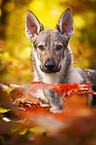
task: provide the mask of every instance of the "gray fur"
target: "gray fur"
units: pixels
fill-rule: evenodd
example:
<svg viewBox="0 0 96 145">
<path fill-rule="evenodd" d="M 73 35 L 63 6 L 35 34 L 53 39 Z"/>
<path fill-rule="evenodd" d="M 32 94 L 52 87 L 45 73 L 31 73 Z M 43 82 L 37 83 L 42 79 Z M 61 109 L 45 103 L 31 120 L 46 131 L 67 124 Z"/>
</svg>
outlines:
<svg viewBox="0 0 96 145">
<path fill-rule="evenodd" d="M 88 83 L 92 83 L 92 87 L 96 92 L 96 71 L 92 70 L 84 70 L 79 68 L 75 68 L 73 65 L 73 55 L 71 50 L 68 44 L 69 40 L 72 36 L 74 32 L 73 29 L 73 20 L 72 15 L 70 9 L 67 9 L 62 15 L 59 20 L 57 24 L 56 29 L 46 29 L 45 31 L 43 26 L 32 12 L 28 11 L 26 18 L 25 24 L 26 28 L 26 35 L 32 43 L 33 47 L 32 54 L 32 64 L 34 72 L 34 81 L 41 81 L 47 83 L 59 83 L 57 84 L 64 83 L 62 84 L 70 83 L 74 83 L 82 84 L 87 82 Z M 44 99 L 48 104 L 52 106 L 52 110 L 54 111 L 61 110 L 63 101 L 61 97 L 58 93 L 46 88 L 38 91 L 40 98 Z M 89 96 L 89 105 L 96 105 L 96 96 L 93 95 Z"/>
</svg>

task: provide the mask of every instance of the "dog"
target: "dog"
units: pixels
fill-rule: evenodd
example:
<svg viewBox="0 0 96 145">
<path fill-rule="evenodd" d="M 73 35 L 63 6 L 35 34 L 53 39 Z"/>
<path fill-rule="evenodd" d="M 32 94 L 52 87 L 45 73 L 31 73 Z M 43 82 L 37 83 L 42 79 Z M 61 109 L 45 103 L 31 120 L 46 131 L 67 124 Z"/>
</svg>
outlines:
<svg viewBox="0 0 96 145">
<path fill-rule="evenodd" d="M 96 72 L 95 70 L 87 69 L 75 68 L 73 65 L 73 55 L 68 43 L 74 32 L 73 25 L 73 19 L 72 14 L 70 9 L 68 7 L 61 16 L 56 26 L 56 29 L 44 29 L 43 25 L 40 22 L 34 14 L 30 11 L 28 11 L 26 16 L 25 23 L 25 29 L 26 35 L 31 42 L 33 46 L 32 53 L 32 64 L 34 72 L 34 81 L 41 81 L 45 83 L 53 83 L 62 84 L 71 83 L 69 84 L 76 83 L 80 84 L 87 83 L 91 83 L 92 85 L 92 89 L 96 91 Z M 45 88 L 38 91 L 39 97 L 45 100 L 48 104 L 52 106 L 52 110 L 61 110 L 62 108 L 62 102 L 63 104 L 62 98 L 58 93 L 46 88 Z M 94 95 L 89 95 L 88 104 L 89 106 L 93 106 L 96 105 L 96 96 Z"/>
</svg>

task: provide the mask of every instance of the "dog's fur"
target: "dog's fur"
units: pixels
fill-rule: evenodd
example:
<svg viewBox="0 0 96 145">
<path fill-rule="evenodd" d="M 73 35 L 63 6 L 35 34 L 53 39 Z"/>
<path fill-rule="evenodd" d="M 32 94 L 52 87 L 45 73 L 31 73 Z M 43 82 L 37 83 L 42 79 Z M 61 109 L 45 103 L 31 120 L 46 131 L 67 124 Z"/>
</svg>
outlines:
<svg viewBox="0 0 96 145">
<path fill-rule="evenodd" d="M 92 70 L 84 70 L 79 68 L 75 68 L 73 65 L 73 55 L 68 43 L 74 32 L 73 27 L 73 20 L 71 12 L 69 8 L 62 14 L 56 26 L 56 29 L 46 29 L 45 31 L 43 26 L 36 17 L 31 11 L 28 11 L 25 22 L 26 31 L 26 35 L 32 43 L 33 47 L 32 54 L 32 63 L 34 71 L 34 80 L 37 81 L 41 81 L 47 83 L 61 83 L 66 84 L 64 83 L 69 83 L 71 84 L 75 82 L 79 84 L 88 83 L 95 84 L 93 85 L 92 85 L 94 90 L 96 90 L 96 71 Z M 39 96 L 47 101 L 47 103 L 53 107 L 53 110 L 58 110 L 62 109 L 62 99 L 59 94 L 49 89 L 41 89 L 43 90 L 39 90 Z M 89 96 L 89 105 L 95 105 L 96 103 L 96 96 L 92 95 L 94 96 Z"/>
</svg>

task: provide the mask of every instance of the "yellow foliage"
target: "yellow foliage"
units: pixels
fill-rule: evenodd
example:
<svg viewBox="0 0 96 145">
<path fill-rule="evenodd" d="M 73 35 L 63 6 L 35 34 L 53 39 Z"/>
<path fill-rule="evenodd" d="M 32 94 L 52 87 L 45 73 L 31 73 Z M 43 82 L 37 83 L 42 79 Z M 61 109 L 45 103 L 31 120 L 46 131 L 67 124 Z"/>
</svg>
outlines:
<svg viewBox="0 0 96 145">
<path fill-rule="evenodd" d="M 71 41 L 69 42 L 72 50 L 74 54 L 74 58 L 75 66 L 85 68 L 91 68 L 95 69 L 96 67 L 96 58 L 95 53 L 96 55 L 95 42 L 95 31 L 96 33 L 95 26 L 95 2 L 93 1 L 87 2 L 89 1 L 76 1 L 70 0 L 72 1 L 64 0 L 31 0 L 25 1 L 27 0 L 8 1 L 10 2 L 1 0 L 0 5 L 2 5 L 0 9 L 0 15 L 1 21 L 0 30 L 2 30 L 0 37 L 0 42 L 2 42 L 2 44 L 0 44 L 0 60 L 3 65 L 7 63 L 8 62 L 12 64 L 6 67 L 8 67 L 6 76 L 3 72 L 4 80 L 5 82 L 16 83 L 25 83 L 31 80 L 32 82 L 32 73 L 31 62 L 30 60 L 32 48 L 31 44 L 25 35 L 25 19 L 27 11 L 30 10 L 33 12 L 44 26 L 45 29 L 53 28 L 54 29 L 58 20 L 65 9 L 69 7 L 71 10 L 73 15 L 74 23 L 74 27 L 75 33 L 73 36 Z"/>
<path fill-rule="evenodd" d="M 74 27 L 76 27 L 80 29 L 84 28 L 86 25 L 86 23 L 82 17 L 83 16 L 76 16 L 78 15 L 74 16 Z"/>
</svg>

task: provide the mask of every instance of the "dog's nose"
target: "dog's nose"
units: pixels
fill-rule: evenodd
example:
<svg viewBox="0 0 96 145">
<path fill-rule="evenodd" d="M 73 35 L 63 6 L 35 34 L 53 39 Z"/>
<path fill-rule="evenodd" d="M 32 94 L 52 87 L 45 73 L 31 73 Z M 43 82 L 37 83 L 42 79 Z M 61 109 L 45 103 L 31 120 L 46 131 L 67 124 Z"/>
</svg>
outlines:
<svg viewBox="0 0 96 145">
<path fill-rule="evenodd" d="M 47 71 L 51 71 L 55 69 L 54 68 L 56 67 L 56 64 L 53 58 L 50 59 L 49 57 L 45 62 L 44 65 Z"/>
</svg>

